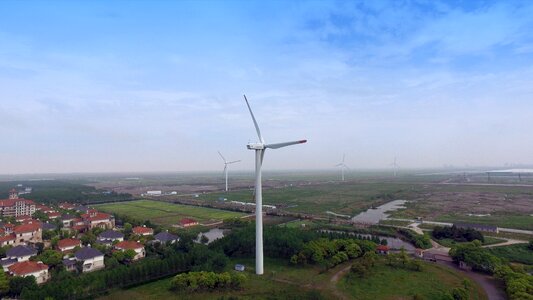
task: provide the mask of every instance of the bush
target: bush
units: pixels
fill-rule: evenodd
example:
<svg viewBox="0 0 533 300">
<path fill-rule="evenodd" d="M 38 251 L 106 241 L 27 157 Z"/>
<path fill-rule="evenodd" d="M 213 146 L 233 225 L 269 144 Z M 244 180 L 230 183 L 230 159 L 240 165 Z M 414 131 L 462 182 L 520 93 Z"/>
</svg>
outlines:
<svg viewBox="0 0 533 300">
<path fill-rule="evenodd" d="M 197 292 L 200 291 L 210 291 L 230 289 L 239 289 L 246 280 L 246 276 L 241 273 L 230 273 L 226 272 L 217 274 L 218 273 L 201 271 L 202 272 L 192 272 L 176 275 L 173 279 L 171 285 L 171 289 L 177 291 Z"/>
</svg>

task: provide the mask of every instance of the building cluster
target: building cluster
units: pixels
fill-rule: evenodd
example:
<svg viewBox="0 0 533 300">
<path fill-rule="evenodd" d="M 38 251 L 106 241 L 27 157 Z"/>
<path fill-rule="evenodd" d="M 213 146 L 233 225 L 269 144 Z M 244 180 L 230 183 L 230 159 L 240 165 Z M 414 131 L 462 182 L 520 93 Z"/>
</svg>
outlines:
<svg viewBox="0 0 533 300">
<path fill-rule="evenodd" d="M 105 268 L 103 249 L 108 249 L 107 253 L 132 250 L 135 255 L 131 260 L 135 261 L 144 258 L 146 254 L 145 246 L 139 239 L 148 240 L 152 243 L 162 243 L 169 244 L 179 242 L 179 237 L 166 231 L 154 235 L 154 229 L 144 226 L 133 227 L 129 240 L 125 239 L 125 234 L 116 228 L 114 216 L 86 206 L 67 203 L 60 203 L 56 209 L 27 199 L 20 198 L 18 191 L 12 190 L 8 199 L 0 200 L 0 215 L 4 221 L 0 223 L 0 247 L 9 246 L 4 258 L 0 259 L 0 264 L 5 272 L 12 276 L 34 276 L 38 285 L 50 279 L 49 266 L 38 260 L 38 248 L 52 249 L 62 254 L 64 259 L 62 263 L 67 271 L 90 272 Z M 53 243 L 49 240 L 43 239 L 43 233 L 49 230 L 62 230 L 67 235 L 73 236 L 59 240 Z M 101 231 L 96 240 L 97 246 L 83 245 L 81 238 L 90 231 Z M 184 219 L 183 226 L 187 227 L 197 224 L 195 220 Z M 38 217 L 49 220 L 45 222 L 39 220 Z"/>
</svg>

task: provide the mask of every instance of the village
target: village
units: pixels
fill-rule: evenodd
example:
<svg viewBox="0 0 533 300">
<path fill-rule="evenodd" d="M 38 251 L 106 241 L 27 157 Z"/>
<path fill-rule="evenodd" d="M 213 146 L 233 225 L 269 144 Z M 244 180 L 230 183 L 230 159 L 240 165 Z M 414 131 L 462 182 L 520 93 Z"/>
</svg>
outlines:
<svg viewBox="0 0 533 300">
<path fill-rule="evenodd" d="M 146 245 L 165 245 L 177 243 L 180 238 L 166 230 L 156 233 L 153 228 L 145 226 L 137 226 L 133 227 L 129 224 L 125 224 L 119 229 L 116 224 L 114 216 L 86 206 L 69 203 L 61 203 L 54 207 L 43 205 L 31 200 L 20 198 L 18 190 L 12 189 L 8 199 L 0 200 L 0 213 L 2 221 L 0 225 L 0 244 L 2 257 L 0 263 L 4 271 L 12 277 L 25 277 L 34 276 L 37 284 L 42 284 L 50 280 L 52 275 L 51 269 L 62 266 L 66 271 L 84 273 L 96 271 L 106 268 L 106 257 L 115 263 L 121 263 L 126 264 L 143 259 L 146 255 Z M 186 218 L 180 221 L 183 228 L 199 224 L 196 220 Z"/>
</svg>

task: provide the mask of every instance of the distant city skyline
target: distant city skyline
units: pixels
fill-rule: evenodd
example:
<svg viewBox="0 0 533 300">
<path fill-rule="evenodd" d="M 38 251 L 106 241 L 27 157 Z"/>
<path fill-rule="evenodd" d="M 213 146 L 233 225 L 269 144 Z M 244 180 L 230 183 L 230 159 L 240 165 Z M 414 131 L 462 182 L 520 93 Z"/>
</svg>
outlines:
<svg viewBox="0 0 533 300">
<path fill-rule="evenodd" d="M 247 94 L 268 143 L 290 140 L 295 137 L 308 139 L 306 146 L 266 152 L 265 170 L 301 170 L 334 169 L 344 152 L 350 169 L 387 169 L 396 156 L 399 168 L 428 168 L 477 166 L 533 165 L 533 140 L 530 133 L 533 123 L 533 3 L 528 1 L 342 1 L 43 1 L 0 1 L 0 136 L 3 140 L 0 155 L 0 174 L 100 172 L 154 172 L 221 171 L 218 150 L 235 160 L 242 160 L 236 171 L 254 169 L 254 155 L 245 145 L 257 140 L 242 94 Z"/>
</svg>

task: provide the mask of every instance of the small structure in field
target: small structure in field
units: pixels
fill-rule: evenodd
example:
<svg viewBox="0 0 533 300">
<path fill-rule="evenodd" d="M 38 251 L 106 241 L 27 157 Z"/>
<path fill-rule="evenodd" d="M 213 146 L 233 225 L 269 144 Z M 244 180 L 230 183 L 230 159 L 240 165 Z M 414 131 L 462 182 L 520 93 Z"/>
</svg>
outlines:
<svg viewBox="0 0 533 300">
<path fill-rule="evenodd" d="M 377 254 L 388 255 L 390 250 L 388 246 L 384 245 L 378 245 L 376 249 L 376 252 Z"/>
<path fill-rule="evenodd" d="M 234 268 L 237 271 L 241 272 L 245 271 L 245 266 L 241 264 L 236 264 Z"/>
<path fill-rule="evenodd" d="M 199 224 L 199 222 L 193 219 L 187 218 L 185 218 L 180 220 L 180 226 L 184 228 L 195 226 Z"/>
</svg>

